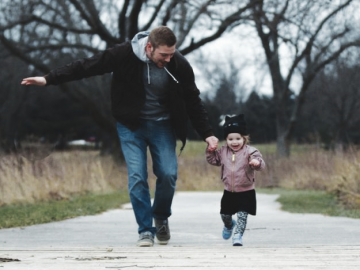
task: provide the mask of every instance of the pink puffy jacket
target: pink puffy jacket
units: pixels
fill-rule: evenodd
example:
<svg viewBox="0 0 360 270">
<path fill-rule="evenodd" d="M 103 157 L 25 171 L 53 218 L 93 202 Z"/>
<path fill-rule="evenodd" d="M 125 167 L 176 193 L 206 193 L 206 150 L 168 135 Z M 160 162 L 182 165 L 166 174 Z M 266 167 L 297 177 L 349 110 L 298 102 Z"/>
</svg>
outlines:
<svg viewBox="0 0 360 270">
<path fill-rule="evenodd" d="M 255 188 L 255 170 L 258 171 L 265 169 L 265 163 L 260 152 L 255 148 L 246 144 L 240 151 L 234 152 L 227 146 L 223 146 L 218 150 L 211 152 L 206 149 L 206 157 L 209 164 L 217 166 L 221 166 L 221 178 L 224 183 L 224 187 L 227 191 L 234 192 L 239 192 L 251 190 Z M 256 159 L 260 161 L 260 166 L 255 168 L 249 165 L 249 160 Z"/>
</svg>

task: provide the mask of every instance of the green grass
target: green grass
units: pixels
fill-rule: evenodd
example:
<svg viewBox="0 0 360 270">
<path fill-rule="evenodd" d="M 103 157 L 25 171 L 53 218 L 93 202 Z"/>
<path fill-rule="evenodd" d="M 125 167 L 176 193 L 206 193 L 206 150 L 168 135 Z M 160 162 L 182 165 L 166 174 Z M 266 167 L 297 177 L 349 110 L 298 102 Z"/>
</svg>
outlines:
<svg viewBox="0 0 360 270">
<path fill-rule="evenodd" d="M 201 141 L 188 141 L 183 151 L 183 153 L 187 158 L 188 156 L 193 157 L 204 156 L 205 154 L 205 150 L 207 145 L 205 142 Z M 276 154 L 277 150 L 276 149 L 276 144 L 272 143 L 264 144 L 252 144 L 250 141 L 250 145 L 251 145 L 257 148 L 263 155 Z M 291 147 L 291 153 L 294 154 L 300 154 L 307 153 L 311 150 L 315 149 L 317 147 L 313 145 L 300 144 L 302 145 L 294 144 Z M 225 144 L 225 141 L 219 141 L 219 148 Z M 180 146 L 182 142 L 178 142 L 178 146 Z"/>
<path fill-rule="evenodd" d="M 19 204 L 9 205 L 0 207 L 0 228 L 6 228 L 27 226 L 37 224 L 45 223 L 62 220 L 79 216 L 92 215 L 98 214 L 107 210 L 118 208 L 122 204 L 129 202 L 129 197 L 127 191 L 118 192 L 109 194 L 90 194 L 79 196 L 77 196 L 67 200 L 43 202 L 39 202 L 34 204 L 25 204 L 27 205 Z"/>
<path fill-rule="evenodd" d="M 360 209 L 347 209 L 342 205 L 338 201 L 335 195 L 327 193 L 324 191 L 296 190 L 291 190 L 281 189 L 275 188 L 277 189 L 259 189 L 258 193 L 278 194 L 280 195 L 277 201 L 282 205 L 282 210 L 294 213 L 313 213 L 326 215 L 331 216 L 339 216 L 353 218 L 360 218 Z"/>
<path fill-rule="evenodd" d="M 98 214 L 107 210 L 118 208 L 122 204 L 129 202 L 129 198 L 126 190 L 121 192 L 106 194 L 91 194 L 73 197 L 72 199 L 67 200 L 44 202 L 40 202 L 33 204 L 22 205 L 18 204 L 0 207 L 0 228 L 22 227 L 31 225 L 63 220 L 70 218 L 81 216 Z M 258 193 L 279 194 L 278 202 L 282 204 L 282 210 L 294 213 L 314 213 L 332 216 L 340 216 L 354 218 L 360 218 L 360 210 L 350 210 L 345 208 L 339 204 L 335 196 L 321 191 L 309 191 L 289 190 L 277 188 L 273 189 L 257 189 Z"/>
</svg>

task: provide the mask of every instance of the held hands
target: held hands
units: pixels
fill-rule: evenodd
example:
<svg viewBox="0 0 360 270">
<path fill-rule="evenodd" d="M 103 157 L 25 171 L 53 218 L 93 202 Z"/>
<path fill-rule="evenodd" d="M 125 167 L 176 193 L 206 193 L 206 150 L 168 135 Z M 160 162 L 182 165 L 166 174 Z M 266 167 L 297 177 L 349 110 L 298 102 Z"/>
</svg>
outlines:
<svg viewBox="0 0 360 270">
<path fill-rule="evenodd" d="M 45 86 L 46 84 L 46 79 L 43 77 L 30 77 L 28 78 L 24 78 L 21 83 L 21 85 L 30 85 Z"/>
<path fill-rule="evenodd" d="M 214 136 L 209 136 L 211 137 L 207 137 L 205 141 L 208 143 L 208 151 L 210 151 L 211 152 L 216 150 L 218 146 L 218 141 L 220 140 Z"/>
</svg>

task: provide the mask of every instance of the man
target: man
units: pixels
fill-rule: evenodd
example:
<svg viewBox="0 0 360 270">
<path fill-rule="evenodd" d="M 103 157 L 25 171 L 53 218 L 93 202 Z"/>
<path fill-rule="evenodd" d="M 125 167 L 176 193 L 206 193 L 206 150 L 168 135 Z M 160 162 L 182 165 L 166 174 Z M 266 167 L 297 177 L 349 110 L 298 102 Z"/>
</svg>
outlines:
<svg viewBox="0 0 360 270">
<path fill-rule="evenodd" d="M 189 63 L 176 49 L 176 38 L 174 34 L 168 27 L 160 26 L 150 32 L 141 32 L 136 35 L 131 42 L 125 42 L 89 58 L 75 61 L 63 67 L 55 69 L 43 77 L 32 77 L 23 79 L 22 85 L 54 85 L 112 72 L 111 97 L 112 113 L 117 122 L 117 129 L 122 149 L 128 169 L 128 186 L 130 197 L 138 227 L 139 238 L 137 246 L 153 246 L 155 234 L 159 244 L 167 244 L 170 238 L 170 232 L 168 218 L 171 214 L 171 206 L 175 190 L 177 174 L 176 137 L 182 141 L 182 151 L 186 142 L 187 119 L 191 120 L 193 126 L 198 133 L 208 144 L 211 149 L 217 149 L 218 139 L 213 134 L 195 82 L 193 71 Z M 157 178 L 154 201 L 152 206 L 147 177 L 147 147 L 149 147 L 153 163 L 153 171 Z M 153 228 L 153 218 L 156 224 Z"/>
</svg>

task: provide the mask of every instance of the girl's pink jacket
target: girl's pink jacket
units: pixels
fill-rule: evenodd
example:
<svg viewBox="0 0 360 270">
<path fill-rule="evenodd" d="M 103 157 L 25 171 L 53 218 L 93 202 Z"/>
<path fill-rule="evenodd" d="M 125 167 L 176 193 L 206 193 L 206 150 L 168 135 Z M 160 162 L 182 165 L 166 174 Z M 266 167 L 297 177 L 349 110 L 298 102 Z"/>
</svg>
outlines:
<svg viewBox="0 0 360 270">
<path fill-rule="evenodd" d="M 241 192 L 251 190 L 255 188 L 255 170 L 258 171 L 265 169 L 265 163 L 260 152 L 255 148 L 246 144 L 240 151 L 234 152 L 227 146 L 223 146 L 218 150 L 211 152 L 206 149 L 206 157 L 209 164 L 217 166 L 221 166 L 221 178 L 224 183 L 224 187 L 227 191 L 234 192 Z M 260 165 L 255 168 L 249 165 L 249 160 L 256 159 L 260 161 Z"/>
</svg>

